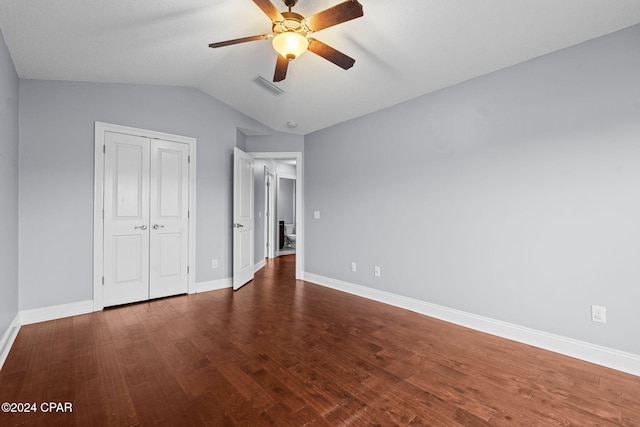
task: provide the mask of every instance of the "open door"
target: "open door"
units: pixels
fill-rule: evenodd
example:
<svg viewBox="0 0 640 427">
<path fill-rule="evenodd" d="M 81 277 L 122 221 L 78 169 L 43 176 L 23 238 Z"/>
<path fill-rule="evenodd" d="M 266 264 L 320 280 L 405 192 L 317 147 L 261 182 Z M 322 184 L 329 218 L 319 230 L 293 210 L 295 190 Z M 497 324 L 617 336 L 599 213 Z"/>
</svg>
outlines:
<svg viewBox="0 0 640 427">
<path fill-rule="evenodd" d="M 265 167 L 265 245 L 266 243 L 265 252 L 265 257 L 270 259 L 275 258 L 275 218 L 275 178 L 272 172 Z"/>
<path fill-rule="evenodd" d="M 254 158 L 238 148 L 234 148 L 234 178 L 233 227 L 233 289 L 236 290 L 254 278 L 254 205 Z"/>
</svg>

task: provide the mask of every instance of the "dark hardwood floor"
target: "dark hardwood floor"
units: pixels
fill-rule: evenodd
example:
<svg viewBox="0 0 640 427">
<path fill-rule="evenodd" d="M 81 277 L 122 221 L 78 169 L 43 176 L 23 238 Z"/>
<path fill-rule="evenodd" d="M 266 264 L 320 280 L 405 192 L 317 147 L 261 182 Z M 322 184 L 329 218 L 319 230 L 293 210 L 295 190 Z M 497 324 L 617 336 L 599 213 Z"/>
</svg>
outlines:
<svg viewBox="0 0 640 427">
<path fill-rule="evenodd" d="M 530 425 L 640 425 L 640 378 L 450 324 L 407 311 L 293 279 L 294 255 L 268 262 L 252 282 L 237 292 L 222 290 L 131 305 L 95 313 L 22 327 L 0 375 L 0 402 L 36 403 L 37 413 L 0 413 L 0 425 L 93 426 L 163 425 L 174 426 L 246 426 L 433 425 L 437 426 Z M 52 407 L 47 402 L 70 402 L 73 412 L 42 412 Z"/>
</svg>

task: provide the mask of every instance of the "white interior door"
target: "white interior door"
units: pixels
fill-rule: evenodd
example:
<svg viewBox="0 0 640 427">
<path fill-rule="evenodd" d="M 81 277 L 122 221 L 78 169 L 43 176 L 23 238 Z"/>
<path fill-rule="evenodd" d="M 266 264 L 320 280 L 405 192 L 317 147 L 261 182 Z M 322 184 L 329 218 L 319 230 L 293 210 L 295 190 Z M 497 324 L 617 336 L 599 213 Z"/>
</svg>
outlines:
<svg viewBox="0 0 640 427">
<path fill-rule="evenodd" d="M 181 143 L 155 139 L 151 141 L 150 192 L 150 234 L 149 297 L 156 298 L 185 293 L 188 291 L 188 281 L 189 183 L 189 145 Z"/>
<path fill-rule="evenodd" d="M 189 232 L 189 145 L 180 143 L 114 132 L 105 132 L 104 155 L 104 273 L 103 299 L 105 307 L 179 294 L 188 292 Z"/>
<path fill-rule="evenodd" d="M 265 252 L 267 258 L 274 258 L 276 245 L 275 240 L 275 218 L 276 220 L 274 203 L 275 199 L 274 195 L 275 189 L 275 184 L 274 186 L 275 179 L 273 174 L 269 170 L 265 169 L 265 230 L 266 238 L 265 236 L 266 248 Z"/>
<path fill-rule="evenodd" d="M 235 291 L 254 278 L 254 274 L 254 171 L 254 158 L 236 147 L 234 153 L 234 178 L 233 227 L 233 287 Z"/>
<path fill-rule="evenodd" d="M 110 132 L 105 132 L 104 191 L 104 275 L 103 298 L 105 307 L 149 299 L 149 140 L 146 138 Z"/>
</svg>

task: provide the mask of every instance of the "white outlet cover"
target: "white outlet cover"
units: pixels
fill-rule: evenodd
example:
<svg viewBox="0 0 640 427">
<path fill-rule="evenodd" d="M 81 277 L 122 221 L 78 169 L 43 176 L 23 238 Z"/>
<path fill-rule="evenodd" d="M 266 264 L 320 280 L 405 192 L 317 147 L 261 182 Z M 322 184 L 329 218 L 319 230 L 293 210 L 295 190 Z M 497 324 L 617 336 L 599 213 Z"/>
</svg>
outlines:
<svg viewBox="0 0 640 427">
<path fill-rule="evenodd" d="M 356 272 L 357 270 L 357 266 L 355 262 L 352 262 L 351 265 L 351 272 Z"/>
<path fill-rule="evenodd" d="M 313 214 L 313 218 L 316 219 L 320 219 L 320 211 L 314 211 Z"/>
<path fill-rule="evenodd" d="M 592 320 L 593 322 L 606 323 L 606 307 L 602 306 L 591 305 Z"/>
</svg>

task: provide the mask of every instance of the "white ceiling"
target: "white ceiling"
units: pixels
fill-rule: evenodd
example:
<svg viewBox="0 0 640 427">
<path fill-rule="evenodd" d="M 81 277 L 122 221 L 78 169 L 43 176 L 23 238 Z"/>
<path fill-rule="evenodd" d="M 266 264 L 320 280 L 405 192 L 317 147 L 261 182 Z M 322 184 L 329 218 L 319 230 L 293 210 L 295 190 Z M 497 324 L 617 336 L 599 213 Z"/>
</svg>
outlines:
<svg viewBox="0 0 640 427">
<path fill-rule="evenodd" d="M 208 43 L 271 32 L 271 20 L 250 0 L 0 0 L 0 25 L 20 78 L 57 80 L 175 85 L 197 88 L 276 130 L 304 134 L 566 47 L 636 24 L 640 22 L 640 0 L 360 0 L 364 8 L 364 17 L 315 33 L 314 37 L 356 59 L 354 67 L 346 71 L 309 52 L 292 62 L 287 79 L 278 85 L 286 92 L 276 97 L 253 81 L 259 74 L 271 81 L 276 57 L 269 39 L 215 49 L 208 48 Z M 332 6 L 342 0 L 300 0 L 294 11 L 308 16 Z M 281 10 L 287 10 L 281 0 L 271 0 Z M 298 127 L 292 130 L 287 127 L 287 121 L 297 122 Z"/>
</svg>

